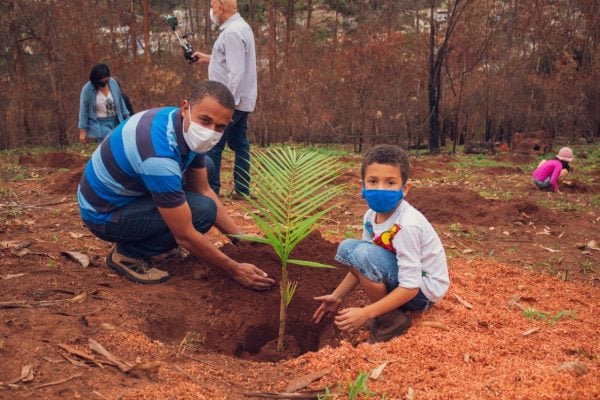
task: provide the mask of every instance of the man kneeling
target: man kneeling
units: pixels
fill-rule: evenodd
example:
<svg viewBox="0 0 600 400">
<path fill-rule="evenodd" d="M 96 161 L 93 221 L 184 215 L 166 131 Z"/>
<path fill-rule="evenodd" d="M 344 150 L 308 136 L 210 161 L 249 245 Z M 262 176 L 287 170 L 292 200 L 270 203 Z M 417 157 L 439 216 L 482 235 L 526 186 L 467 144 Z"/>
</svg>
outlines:
<svg viewBox="0 0 600 400">
<path fill-rule="evenodd" d="M 208 183 L 205 155 L 219 140 L 231 119 L 235 105 L 233 96 L 226 86 L 214 81 L 205 81 L 197 85 L 179 107 L 155 108 L 138 113 L 122 123 L 108 136 L 96 150 L 87 165 L 78 187 L 78 201 L 83 222 L 97 237 L 116 244 L 107 258 L 107 266 L 137 283 L 158 283 L 168 279 L 169 274 L 155 266 L 176 253 L 179 245 L 198 258 L 224 270 L 238 283 L 244 287 L 261 290 L 271 287 L 274 281 L 263 271 L 254 265 L 235 261 L 216 248 L 204 235 L 213 225 L 226 234 L 240 234 L 240 230 L 229 216 Z"/>
</svg>

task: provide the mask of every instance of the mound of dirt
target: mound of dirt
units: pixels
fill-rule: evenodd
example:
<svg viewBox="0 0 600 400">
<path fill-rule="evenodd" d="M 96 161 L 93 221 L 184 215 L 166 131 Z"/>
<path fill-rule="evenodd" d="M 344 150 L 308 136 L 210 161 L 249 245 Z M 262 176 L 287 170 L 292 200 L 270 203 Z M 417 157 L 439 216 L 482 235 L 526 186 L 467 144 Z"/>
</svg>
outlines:
<svg viewBox="0 0 600 400">
<path fill-rule="evenodd" d="M 47 191 L 52 194 L 75 194 L 79 182 L 84 171 L 84 167 L 80 167 L 75 170 L 71 171 L 63 172 L 57 172 L 47 177 Z"/>
<path fill-rule="evenodd" d="M 571 193 L 585 193 L 592 192 L 588 186 L 588 185 L 584 183 L 577 180 L 570 180 L 568 183 L 564 181 L 564 184 L 560 184 L 560 187 L 561 191 Z M 599 190 L 593 190 L 593 192 L 597 192 Z"/>
<path fill-rule="evenodd" d="M 534 204 L 524 200 L 515 200 L 507 202 L 485 199 L 474 191 L 453 187 L 423 188 L 415 187 L 410 191 L 409 202 L 423 213 L 430 222 L 439 224 L 456 223 L 482 226 L 511 225 L 517 222 L 526 223 L 533 221 L 542 224 L 556 224 L 556 218 L 551 211 L 541 209 Z"/>
<path fill-rule="evenodd" d="M 87 157 L 71 153 L 63 152 L 50 152 L 52 153 L 38 154 L 29 154 L 20 156 L 18 161 L 19 165 L 25 165 L 34 167 L 51 168 L 69 168 L 67 169 L 83 167 L 88 159 Z"/>
</svg>

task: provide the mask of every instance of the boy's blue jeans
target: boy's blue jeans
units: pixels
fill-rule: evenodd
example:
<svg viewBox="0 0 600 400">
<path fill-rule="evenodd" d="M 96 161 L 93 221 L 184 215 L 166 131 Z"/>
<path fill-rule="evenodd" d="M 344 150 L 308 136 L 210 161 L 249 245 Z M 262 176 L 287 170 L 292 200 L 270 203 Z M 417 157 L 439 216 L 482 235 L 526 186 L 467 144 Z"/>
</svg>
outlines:
<svg viewBox="0 0 600 400">
<path fill-rule="evenodd" d="M 395 254 L 376 245 L 368 241 L 353 239 L 345 239 L 339 244 L 335 260 L 352 268 L 370 281 L 378 283 L 384 283 L 388 292 L 390 292 L 399 286 L 398 277 L 398 266 Z M 401 311 L 421 311 L 426 309 L 433 304 L 420 289 L 415 297 L 400 307 Z"/>
<path fill-rule="evenodd" d="M 234 192 L 249 195 L 250 172 L 250 144 L 247 135 L 247 124 L 249 112 L 235 110 L 232 118 L 232 122 L 226 128 L 220 141 L 206 154 L 212 161 L 214 165 L 214 173 L 209 178 L 209 183 L 216 194 L 219 194 L 221 186 L 220 177 L 222 154 L 226 143 L 234 153 L 234 168 L 233 172 Z"/>
<path fill-rule="evenodd" d="M 175 248 L 177 244 L 174 237 L 163 220 L 151 196 L 144 196 L 119 210 L 119 217 L 117 222 L 107 222 L 105 226 L 105 232 L 92 231 L 98 238 L 111 242 L 115 242 L 119 253 L 132 258 L 146 258 L 166 252 Z M 216 205 L 212 199 L 192 192 L 186 192 L 186 197 L 192 213 L 192 222 L 196 230 L 202 233 L 206 232 L 214 225 L 217 210 Z"/>
</svg>

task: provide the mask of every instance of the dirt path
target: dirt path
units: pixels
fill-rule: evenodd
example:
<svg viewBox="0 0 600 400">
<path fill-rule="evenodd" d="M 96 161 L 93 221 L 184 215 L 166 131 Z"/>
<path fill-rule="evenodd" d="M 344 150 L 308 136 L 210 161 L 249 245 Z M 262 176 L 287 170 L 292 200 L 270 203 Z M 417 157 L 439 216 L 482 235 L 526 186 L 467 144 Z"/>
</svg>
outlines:
<svg viewBox="0 0 600 400">
<path fill-rule="evenodd" d="M 580 399 L 600 398 L 600 320 L 596 315 L 600 296 L 599 275 L 600 243 L 599 169 L 577 176 L 561 197 L 533 189 L 527 180 L 526 163 L 499 159 L 513 165 L 466 169 L 449 156 L 413 159 L 415 186 L 406 199 L 422 211 L 438 230 L 450 259 L 451 289 L 444 300 L 422 315 L 414 316 L 414 325 L 406 335 L 384 344 L 365 344 L 366 331 L 340 335 L 329 320 L 315 327 L 309 319 L 316 306 L 311 297 L 330 291 L 344 274 L 343 268 L 320 270 L 291 267 L 290 274 L 300 285 L 289 311 L 288 335 L 302 355 L 278 362 L 267 362 L 259 350 L 277 335 L 278 290 L 262 293 L 244 290 L 213 268 L 189 259 L 167 268 L 173 277 L 162 285 L 144 286 L 130 283 L 104 267 L 102 258 L 110 245 L 91 236 L 80 222 L 74 192 L 86 158 L 58 152 L 50 155 L 21 157 L 18 179 L 3 182 L 0 210 L 0 398 L 175 399 L 253 398 L 248 392 L 284 391 L 291 381 L 306 374 L 322 371 L 324 376 L 308 388 L 342 387 L 336 398 L 346 398 L 346 383 L 388 361 L 380 378 L 367 381 L 376 398 L 528 398 Z M 338 242 L 346 236 L 359 236 L 364 205 L 355 186 L 350 188 L 337 210 L 326 218 L 323 227 L 296 251 L 304 257 L 330 263 Z M 278 271 L 275 255 L 268 249 L 247 244 L 232 247 L 223 236 L 211 230 L 211 240 L 234 258 L 250 260 L 277 277 Z M 248 232 L 256 231 L 241 204 L 225 199 L 234 219 Z M 64 255 L 64 250 L 91 255 L 93 264 L 87 267 Z M 358 169 L 350 166 L 339 182 L 358 185 Z M 104 347 L 117 361 L 93 352 L 91 339 Z M 347 299 L 346 305 L 363 305 L 366 299 L 359 291 Z M 2 160 L 0 170 L 5 176 L 15 168 Z M 358 165 L 358 159 L 349 158 L 350 165 Z"/>
</svg>

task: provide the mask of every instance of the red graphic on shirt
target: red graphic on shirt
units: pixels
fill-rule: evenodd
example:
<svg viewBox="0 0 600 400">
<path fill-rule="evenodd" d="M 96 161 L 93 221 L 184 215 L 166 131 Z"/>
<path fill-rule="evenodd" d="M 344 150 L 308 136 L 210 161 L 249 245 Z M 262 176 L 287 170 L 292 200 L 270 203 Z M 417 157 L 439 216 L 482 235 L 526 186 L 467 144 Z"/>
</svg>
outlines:
<svg viewBox="0 0 600 400">
<path fill-rule="evenodd" d="M 401 229 L 398 224 L 394 224 L 390 229 L 382 233 L 378 237 L 374 237 L 373 242 L 374 244 L 378 245 L 383 248 L 392 252 L 395 254 L 396 252 L 392 242 L 394 237 Z"/>
</svg>

